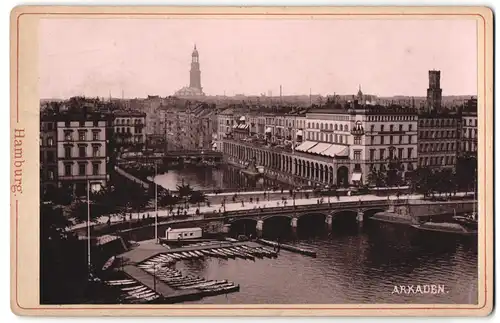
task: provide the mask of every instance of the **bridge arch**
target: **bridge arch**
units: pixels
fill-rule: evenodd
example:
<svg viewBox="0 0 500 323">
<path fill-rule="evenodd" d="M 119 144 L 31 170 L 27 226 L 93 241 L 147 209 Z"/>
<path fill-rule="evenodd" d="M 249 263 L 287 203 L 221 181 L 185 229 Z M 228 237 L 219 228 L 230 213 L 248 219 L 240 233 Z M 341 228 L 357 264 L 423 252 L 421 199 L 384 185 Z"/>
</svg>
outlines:
<svg viewBox="0 0 500 323">
<path fill-rule="evenodd" d="M 375 213 L 386 211 L 382 208 L 372 208 L 364 210 L 363 214 L 365 219 L 368 218 L 372 217 Z"/>
<path fill-rule="evenodd" d="M 331 213 L 331 214 L 334 218 L 338 217 L 347 216 L 352 216 L 356 217 L 358 213 L 358 211 L 354 209 L 346 209 L 342 210 L 338 210 Z"/>
</svg>

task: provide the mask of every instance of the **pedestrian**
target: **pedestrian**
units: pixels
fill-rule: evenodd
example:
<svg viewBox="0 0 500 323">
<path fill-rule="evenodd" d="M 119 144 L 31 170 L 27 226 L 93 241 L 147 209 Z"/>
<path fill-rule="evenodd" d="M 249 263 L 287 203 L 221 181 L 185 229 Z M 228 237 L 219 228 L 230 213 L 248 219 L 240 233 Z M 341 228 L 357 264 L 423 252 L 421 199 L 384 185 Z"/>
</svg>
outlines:
<svg viewBox="0 0 500 323">
<path fill-rule="evenodd" d="M 259 198 L 257 196 L 256 201 L 257 205 L 259 202 Z"/>
<path fill-rule="evenodd" d="M 281 188 L 281 194 L 283 194 L 284 190 L 285 189 Z"/>
<path fill-rule="evenodd" d="M 242 200 L 241 203 L 242 207 L 246 206 L 244 204 L 244 200 Z"/>
</svg>

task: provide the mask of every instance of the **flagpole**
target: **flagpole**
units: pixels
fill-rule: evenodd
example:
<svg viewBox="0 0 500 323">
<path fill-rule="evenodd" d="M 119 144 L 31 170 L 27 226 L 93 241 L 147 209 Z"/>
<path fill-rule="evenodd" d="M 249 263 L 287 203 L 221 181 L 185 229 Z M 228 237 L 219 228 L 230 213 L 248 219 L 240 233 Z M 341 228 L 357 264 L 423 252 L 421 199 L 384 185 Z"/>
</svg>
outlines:
<svg viewBox="0 0 500 323">
<path fill-rule="evenodd" d="M 157 244 L 158 242 L 158 217 L 157 198 L 157 185 L 156 181 L 157 171 L 157 164 L 155 161 L 155 177 L 153 180 L 155 184 L 155 240 Z"/>
<path fill-rule="evenodd" d="M 87 180 L 87 223 L 88 247 L 88 260 L 87 258 L 88 264 L 89 274 L 90 276 L 91 260 L 91 243 L 90 214 L 90 182 L 91 181 Z"/>
</svg>

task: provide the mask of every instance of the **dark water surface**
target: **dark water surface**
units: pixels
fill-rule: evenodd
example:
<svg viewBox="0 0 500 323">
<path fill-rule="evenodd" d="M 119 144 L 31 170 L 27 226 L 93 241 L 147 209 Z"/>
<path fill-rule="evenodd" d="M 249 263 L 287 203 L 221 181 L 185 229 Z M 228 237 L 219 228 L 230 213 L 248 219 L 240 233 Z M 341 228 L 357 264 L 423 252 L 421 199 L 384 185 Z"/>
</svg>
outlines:
<svg viewBox="0 0 500 323">
<path fill-rule="evenodd" d="M 194 303 L 215 304 L 292 304 L 296 303 L 315 304 L 364 303 L 438 303 L 477 304 L 477 245 L 471 242 L 442 239 L 435 241 L 409 233 L 407 229 L 388 230 L 366 224 L 363 228 L 346 227 L 337 229 L 329 235 L 307 239 L 303 238 L 292 242 L 313 248 L 317 251 L 317 259 L 282 250 L 276 259 L 258 258 L 254 261 L 239 259 L 230 259 L 226 260 L 211 258 L 178 262 L 175 267 L 185 272 L 216 280 L 227 279 L 240 285 L 240 292 L 206 298 Z M 408 295 L 393 293 L 395 285 L 417 285 L 438 284 L 445 286 L 445 294 L 416 294 Z"/>
<path fill-rule="evenodd" d="M 217 188 L 224 189 L 239 189 L 250 188 L 259 190 L 265 187 L 270 187 L 276 185 L 280 185 L 278 181 L 268 178 L 253 178 L 241 173 L 239 169 L 227 165 L 223 165 L 219 167 L 188 167 L 170 170 L 166 173 L 156 176 L 156 183 L 166 189 L 175 190 L 177 186 L 183 182 L 190 185 L 194 190 L 207 189 L 213 190 Z"/>
</svg>

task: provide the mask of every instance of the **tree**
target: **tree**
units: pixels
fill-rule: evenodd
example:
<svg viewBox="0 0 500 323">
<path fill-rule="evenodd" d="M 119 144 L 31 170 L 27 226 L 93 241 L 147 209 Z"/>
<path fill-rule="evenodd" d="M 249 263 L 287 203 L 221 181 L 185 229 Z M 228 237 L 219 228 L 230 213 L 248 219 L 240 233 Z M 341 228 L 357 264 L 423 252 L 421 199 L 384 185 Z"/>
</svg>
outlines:
<svg viewBox="0 0 500 323">
<path fill-rule="evenodd" d="M 382 187 L 386 186 L 386 175 L 384 171 L 372 169 L 370 173 L 368 175 L 368 181 L 370 185 L 377 187 Z"/>
<path fill-rule="evenodd" d="M 468 154 L 457 158 L 456 174 L 458 187 L 463 190 L 470 191 L 476 189 L 477 182 L 476 177 L 477 179 L 477 157 L 470 154 Z"/>
<path fill-rule="evenodd" d="M 184 181 L 181 185 L 177 185 L 178 196 L 182 199 L 184 200 L 185 207 L 186 205 L 187 207 L 187 202 L 189 197 L 193 192 L 193 190 L 189 184 L 184 184 Z"/>
<path fill-rule="evenodd" d="M 149 202 L 150 198 L 148 192 L 140 185 L 134 183 L 134 184 L 130 185 L 128 189 L 128 193 L 127 197 L 128 205 L 132 210 L 134 210 L 139 213 L 140 212 L 145 209 Z M 138 217 L 139 219 L 139 214 Z"/>
<path fill-rule="evenodd" d="M 201 203 L 203 203 L 207 201 L 207 197 L 203 192 L 199 191 L 193 191 L 189 198 L 189 203 L 196 204 L 198 205 L 198 209 L 199 208 Z"/>
<path fill-rule="evenodd" d="M 412 183 L 412 187 L 413 191 L 423 194 L 425 198 L 432 192 L 433 188 L 433 183 L 434 175 L 431 169 L 427 167 L 419 167 L 413 172 Z"/>
<path fill-rule="evenodd" d="M 62 209 L 50 203 L 41 203 L 40 208 L 40 300 L 41 304 L 76 304 L 85 302 L 88 289 L 88 270 L 86 252 L 86 244 L 67 229 L 71 224 L 63 214 Z"/>
<path fill-rule="evenodd" d="M 56 205 L 67 205 L 71 204 L 73 200 L 73 196 L 71 188 L 67 187 L 56 187 L 48 186 L 42 193 L 41 197 L 42 201 L 49 201 Z"/>
<path fill-rule="evenodd" d="M 169 207 L 170 210 L 173 210 L 173 207 L 178 203 L 179 199 L 179 197 L 173 195 L 168 191 L 160 193 L 158 197 L 158 206 L 167 207 Z"/>
<path fill-rule="evenodd" d="M 387 177 L 386 182 L 387 186 L 393 187 L 395 186 L 399 186 L 403 184 L 403 179 L 402 164 L 400 160 L 396 158 L 388 158 L 387 170 L 386 174 Z"/>
</svg>

